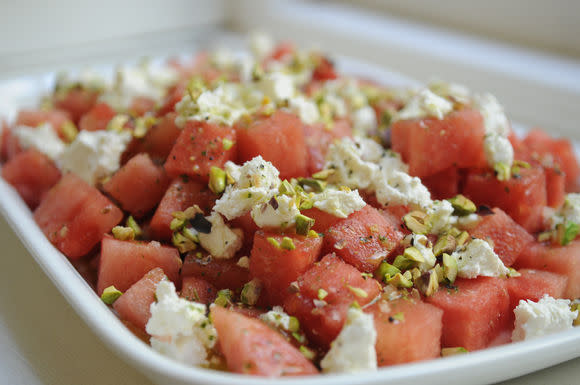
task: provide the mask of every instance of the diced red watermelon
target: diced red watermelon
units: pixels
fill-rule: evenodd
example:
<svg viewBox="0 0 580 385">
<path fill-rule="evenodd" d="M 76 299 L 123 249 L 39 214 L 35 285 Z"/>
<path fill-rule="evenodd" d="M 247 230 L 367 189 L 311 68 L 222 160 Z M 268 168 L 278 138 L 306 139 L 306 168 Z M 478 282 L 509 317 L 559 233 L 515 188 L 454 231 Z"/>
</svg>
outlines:
<svg viewBox="0 0 580 385">
<path fill-rule="evenodd" d="M 457 167 L 450 167 L 433 175 L 422 178 L 422 182 L 430 191 L 433 199 L 440 199 L 438 200 L 447 199 L 455 196 L 459 193 L 460 173 Z"/>
<path fill-rule="evenodd" d="M 174 247 L 162 246 L 159 242 L 153 241 L 149 242 L 129 241 L 123 241 L 115 239 L 109 236 L 105 236 L 102 241 L 100 262 L 97 286 L 97 291 L 99 296 L 106 287 L 113 285 L 119 290 L 124 292 L 143 277 L 147 272 L 157 267 L 162 268 L 169 279 L 176 284 L 181 282 L 179 279 L 179 272 L 182 265 L 182 262 L 178 252 Z"/>
<path fill-rule="evenodd" d="M 146 324 L 151 316 L 150 306 L 155 300 L 155 293 L 158 283 L 167 277 L 161 268 L 154 268 L 148 272 L 128 289 L 121 297 L 114 302 L 113 307 L 117 312 L 122 320 L 129 322 L 140 330 L 145 331 Z"/>
<path fill-rule="evenodd" d="M 482 115 L 477 111 L 466 109 L 451 113 L 442 120 L 431 118 L 411 120 L 399 120 L 392 124 L 391 131 L 391 143 L 394 151 L 401 153 L 404 161 L 409 164 L 409 174 L 421 177 L 433 175 L 452 167 L 467 168 L 485 166 L 486 162 L 483 147 L 485 132 Z"/>
<path fill-rule="evenodd" d="M 0 123 L 0 161 L 7 161 L 10 159 L 22 150 L 17 137 L 13 134 L 12 130 L 3 119 Z"/>
<path fill-rule="evenodd" d="M 59 92 L 55 95 L 53 102 L 56 108 L 67 112 L 75 124 L 78 124 L 80 118 L 92 108 L 96 102 L 99 94 L 98 91 L 80 87 L 76 87 L 68 90 L 65 93 Z"/>
<path fill-rule="evenodd" d="M 120 222 L 123 217 L 122 211 L 96 189 L 74 174 L 69 173 L 64 175 L 61 179 L 44 197 L 34 213 L 35 220 L 48 239 L 64 254 L 70 258 L 77 258 L 87 254 L 100 241 L 104 234 L 110 232 L 112 228 Z"/>
<path fill-rule="evenodd" d="M 260 231 L 255 234 L 250 259 L 250 272 L 253 277 L 259 279 L 264 286 L 264 293 L 268 299 L 269 303 L 273 305 L 278 304 L 289 294 L 289 284 L 294 281 L 312 265 L 319 258 L 322 247 L 322 238 L 318 237 L 314 238 L 301 236 L 293 234 L 279 234 L 271 232 Z M 280 243 L 285 236 L 289 237 L 294 242 L 295 250 L 288 250 L 282 249 L 271 244 L 268 240 L 270 237 Z"/>
<path fill-rule="evenodd" d="M 201 278 L 194 276 L 185 276 L 182 280 L 182 287 L 181 291 L 180 296 L 190 301 L 201 303 L 208 305 L 213 302 L 216 297 L 217 293 L 217 289 L 211 284 L 205 280 Z"/>
<path fill-rule="evenodd" d="M 436 358 L 440 356 L 441 346 L 442 322 L 443 311 L 436 307 L 423 302 L 417 299 L 407 298 L 403 298 L 392 301 L 382 300 L 364 311 L 373 314 L 375 328 L 377 332 L 377 340 L 376 345 L 377 361 L 379 366 L 385 366 Z"/>
<path fill-rule="evenodd" d="M 287 297 L 284 302 L 284 310 L 299 319 L 309 339 L 325 347 L 329 346 L 339 333 L 344 323 L 349 306 L 356 301 L 362 307 L 377 297 L 381 290 L 381 286 L 375 279 L 362 276 L 361 272 L 354 267 L 344 262 L 334 255 L 327 255 L 309 269 L 297 279 L 299 291 L 295 294 Z M 321 296 L 326 304 L 320 302 L 318 308 L 313 300 L 320 300 Z M 319 289 L 323 289 L 326 295 L 318 296 L 323 293 Z"/>
<path fill-rule="evenodd" d="M 319 373 L 315 367 L 301 352 L 288 342 L 277 332 L 259 320 L 245 316 L 237 312 L 223 308 L 215 305 L 211 310 L 211 316 L 218 335 L 219 344 L 226 359 L 227 365 L 229 370 L 236 373 L 257 375 L 271 377 L 314 374 Z"/>
<path fill-rule="evenodd" d="M 188 83 L 188 81 L 179 81 L 176 85 L 170 88 L 161 106 L 156 112 L 156 116 L 165 116 L 166 114 L 173 113 L 175 106 L 183 97 L 185 93 Z"/>
<path fill-rule="evenodd" d="M 533 236 L 517 223 L 502 210 L 498 208 L 493 208 L 493 214 L 484 216 L 475 228 L 469 231 L 471 236 L 486 240 L 488 239 L 492 241 L 494 246 L 494 250 L 506 266 L 512 266 L 516 261 L 518 257 L 534 240 Z"/>
<path fill-rule="evenodd" d="M 102 102 L 99 102 L 92 107 L 89 111 L 80 118 L 79 123 L 79 129 L 81 130 L 92 131 L 105 130 L 109 122 L 116 114 L 115 110 L 106 103 Z"/>
<path fill-rule="evenodd" d="M 543 297 L 544 294 L 547 294 L 554 298 L 562 298 L 566 289 L 568 278 L 563 275 L 546 271 L 530 269 L 521 269 L 517 271 L 522 275 L 517 277 L 510 277 L 506 283 L 510 298 L 510 308 L 513 309 L 518 305 L 520 300 L 531 300 L 536 302 Z"/>
<path fill-rule="evenodd" d="M 352 128 L 350 122 L 345 119 L 341 119 L 334 121 L 331 127 L 327 127 L 324 123 L 318 123 L 311 125 L 303 125 L 305 141 L 308 153 L 308 174 L 312 174 L 322 169 L 325 163 L 325 157 L 329 147 L 332 142 L 339 138 L 352 136 Z"/>
<path fill-rule="evenodd" d="M 129 159 L 133 156 L 139 153 L 147 153 L 153 160 L 161 163 L 165 162 L 181 131 L 175 124 L 176 113 L 170 113 L 158 119 L 158 123 L 151 127 L 143 138 L 134 138 L 123 155 L 123 160 Z"/>
<path fill-rule="evenodd" d="M 163 167 L 155 165 L 147 154 L 138 154 L 132 158 L 113 175 L 110 180 L 103 185 L 103 189 L 119 203 L 123 209 L 128 211 L 133 215 L 138 218 L 142 217 L 157 205 L 163 196 L 169 183 Z"/>
<path fill-rule="evenodd" d="M 328 229 L 324 237 L 324 250 L 328 253 L 334 252 L 345 261 L 356 267 L 361 271 L 369 273 L 374 271 L 382 261 L 386 259 L 397 246 L 404 236 L 393 223 L 389 223 L 385 217 L 376 209 L 366 204 L 364 208 L 339 221 Z"/>
<path fill-rule="evenodd" d="M 549 246 L 541 244 L 534 244 L 521 254 L 516 263 L 516 268 L 525 268 L 545 270 L 569 277 L 563 297 L 573 299 L 580 298 L 580 241 L 574 241 L 566 246 Z"/>
<path fill-rule="evenodd" d="M 509 296 L 506 286 L 505 279 L 497 278 L 479 277 L 475 279 L 458 279 L 451 288 L 441 287 L 437 293 L 430 297 L 426 297 L 427 302 L 443 310 L 442 347 L 463 347 L 470 351 L 486 348 L 492 340 L 502 331 L 511 327 L 509 323 L 511 310 Z"/>
<path fill-rule="evenodd" d="M 565 174 L 556 168 L 544 167 L 546 178 L 547 205 L 551 207 L 556 208 L 560 207 L 564 203 L 566 192 L 566 178 Z"/>
<path fill-rule="evenodd" d="M 140 96 L 134 98 L 131 103 L 128 109 L 129 113 L 134 116 L 143 116 L 145 113 L 154 111 L 156 107 L 156 101 L 148 97 Z"/>
<path fill-rule="evenodd" d="M 189 178 L 184 178 L 178 177 L 171 182 L 159 204 L 151 220 L 149 228 L 152 236 L 158 239 L 167 240 L 171 239 L 172 233 L 170 228 L 170 224 L 173 218 L 172 213 L 178 211 L 182 211 L 191 206 L 197 205 L 208 215 L 216 200 L 216 195 L 210 190 L 206 184 L 189 180 Z"/>
<path fill-rule="evenodd" d="M 333 62 L 326 57 L 322 56 L 318 58 L 318 62 L 319 61 L 312 74 L 312 81 L 323 81 L 332 80 L 337 78 L 337 74 L 335 70 Z"/>
<path fill-rule="evenodd" d="M 312 209 L 301 210 L 301 213 L 306 216 L 315 220 L 315 222 L 312 229 L 320 233 L 326 233 L 329 228 L 339 222 L 342 218 L 338 217 L 326 212 L 316 208 L 310 208 Z"/>
<path fill-rule="evenodd" d="M 280 178 L 285 179 L 306 175 L 308 171 L 308 156 L 303 129 L 303 124 L 299 118 L 292 114 L 278 110 L 270 116 L 259 116 L 248 125 L 238 121 L 237 127 L 238 143 L 238 156 L 241 163 L 250 160 L 256 156 L 261 155 L 266 161 L 270 161 L 280 172 Z"/>
<path fill-rule="evenodd" d="M 34 149 L 29 149 L 16 155 L 0 168 L 2 177 L 16 189 L 22 198 L 31 209 L 37 208 L 43 196 L 60 180 L 61 174 L 59 170 L 47 156 Z"/>
<path fill-rule="evenodd" d="M 219 289 L 223 289 L 227 288 L 234 289 L 239 289 L 246 283 L 251 280 L 249 269 L 238 265 L 236 259 L 219 259 L 213 258 L 204 253 L 191 252 L 185 257 L 181 273 L 183 277 L 191 275 L 202 278 Z"/>
<path fill-rule="evenodd" d="M 238 228 L 242 230 L 244 235 L 243 238 L 243 246 L 242 250 L 245 250 L 249 253 L 251 249 L 255 233 L 261 229 L 255 224 L 250 212 L 247 213 L 237 218 L 234 218 L 231 222 L 231 227 Z"/>
<path fill-rule="evenodd" d="M 57 132 L 60 137 L 64 138 L 62 128 L 64 124 L 70 121 L 70 117 L 67 112 L 59 110 L 51 110 L 47 111 L 39 110 L 20 110 L 18 113 L 15 124 L 18 125 L 22 125 L 32 127 L 36 127 L 43 123 L 50 123 L 51 125 Z"/>
<path fill-rule="evenodd" d="M 188 121 L 176 141 L 165 164 L 165 168 L 168 174 L 173 178 L 182 175 L 187 175 L 202 182 L 208 182 L 209 178 L 209 172 L 212 166 L 223 168 L 226 161 L 235 159 L 235 155 L 239 146 L 235 144 L 236 140 L 236 131 L 231 127 L 196 121 Z M 230 148 L 227 141 L 234 143 Z"/>
<path fill-rule="evenodd" d="M 543 209 L 547 204 L 546 189 L 546 181 L 544 171 L 540 168 L 522 168 L 518 177 L 513 177 L 506 181 L 499 181 L 492 172 L 484 171 L 471 171 L 467 176 L 463 194 L 479 205 L 484 205 L 501 208 L 520 225 L 529 232 L 534 232 L 542 229 L 543 217 Z"/>
</svg>

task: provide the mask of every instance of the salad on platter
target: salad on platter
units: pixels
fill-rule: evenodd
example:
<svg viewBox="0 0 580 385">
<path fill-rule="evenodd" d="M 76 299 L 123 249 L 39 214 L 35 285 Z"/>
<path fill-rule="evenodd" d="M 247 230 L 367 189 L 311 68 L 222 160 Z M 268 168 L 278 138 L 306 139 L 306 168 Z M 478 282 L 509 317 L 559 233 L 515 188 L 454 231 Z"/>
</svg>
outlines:
<svg viewBox="0 0 580 385">
<path fill-rule="evenodd" d="M 1 175 L 29 206 L 40 229 L 127 327 L 155 350 L 187 365 L 261 376 L 307 375 L 369 371 L 381 367 L 456 355 L 567 330 L 580 324 L 580 169 L 572 143 L 537 129 L 516 135 L 500 102 L 490 93 L 475 93 L 460 84 L 436 81 L 421 87 L 394 87 L 368 79 L 340 74 L 329 57 L 257 34 L 250 38 L 248 52 L 221 50 L 200 53 L 186 60 L 170 60 L 158 67 L 149 63 L 120 67 L 112 78 L 90 70 L 57 76 L 53 90 L 42 98 L 35 109 L 21 109 L 12 121 L 3 120 L 0 135 Z"/>
</svg>

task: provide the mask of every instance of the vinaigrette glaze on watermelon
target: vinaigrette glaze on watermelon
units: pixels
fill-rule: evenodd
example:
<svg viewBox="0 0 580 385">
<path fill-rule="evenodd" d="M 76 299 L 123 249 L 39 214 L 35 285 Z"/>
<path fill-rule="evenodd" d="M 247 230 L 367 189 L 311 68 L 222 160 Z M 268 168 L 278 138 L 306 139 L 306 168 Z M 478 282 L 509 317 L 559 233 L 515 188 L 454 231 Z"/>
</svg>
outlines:
<svg viewBox="0 0 580 385">
<path fill-rule="evenodd" d="M 277 45 L 265 36 L 253 36 L 250 54 L 202 53 L 187 61 L 173 61 L 160 68 L 146 65 L 120 68 L 112 80 L 91 72 L 59 77 L 54 88 L 35 109 L 21 110 L 14 122 L 2 123 L 0 150 L 2 174 L 34 212 L 34 219 L 53 245 L 87 272 L 88 282 L 127 327 L 160 353 L 188 365 L 270 377 L 377 370 L 381 367 L 464 353 L 510 342 L 568 329 L 579 324 L 580 272 L 580 223 L 579 165 L 570 142 L 536 130 L 518 138 L 498 100 L 493 95 L 473 93 L 459 84 L 436 82 L 419 89 L 400 89 L 338 74 L 331 60 L 318 52 L 301 51 L 287 41 Z"/>
</svg>

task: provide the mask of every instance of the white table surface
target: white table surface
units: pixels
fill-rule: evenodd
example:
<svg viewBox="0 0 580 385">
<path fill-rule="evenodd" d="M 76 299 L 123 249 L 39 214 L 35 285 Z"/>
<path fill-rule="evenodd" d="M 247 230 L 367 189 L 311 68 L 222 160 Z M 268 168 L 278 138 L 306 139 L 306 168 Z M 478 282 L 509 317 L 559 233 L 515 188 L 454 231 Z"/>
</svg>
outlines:
<svg viewBox="0 0 580 385">
<path fill-rule="evenodd" d="M 109 350 L 92 332 L 75 313 L 17 238 L 4 219 L 0 217 L 0 384 L 23 385 L 38 385 L 42 384 L 67 385 L 92 384 L 97 385 L 151 385 L 150 380 L 125 363 Z M 505 385 L 537 385 L 551 383 L 561 385 L 572 385 L 580 383 L 580 359 L 576 359 L 542 371 L 506 382 Z"/>
</svg>

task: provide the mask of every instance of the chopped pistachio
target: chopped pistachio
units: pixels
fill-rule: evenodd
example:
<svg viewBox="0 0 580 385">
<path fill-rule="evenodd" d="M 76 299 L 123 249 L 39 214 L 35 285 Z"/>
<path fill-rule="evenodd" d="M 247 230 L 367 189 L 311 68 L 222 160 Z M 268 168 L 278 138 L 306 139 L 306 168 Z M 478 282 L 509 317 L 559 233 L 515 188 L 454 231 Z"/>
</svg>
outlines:
<svg viewBox="0 0 580 385">
<path fill-rule="evenodd" d="M 61 131 L 64 136 L 65 140 L 67 143 L 71 143 L 76 137 L 78 133 L 78 130 L 74 123 L 70 121 L 66 121 L 61 127 Z"/>
<path fill-rule="evenodd" d="M 314 224 L 315 220 L 306 216 L 302 214 L 300 214 L 295 217 L 296 229 L 296 233 L 302 235 L 307 235 L 310 230 Z"/>
<path fill-rule="evenodd" d="M 466 244 L 470 238 L 470 236 L 468 232 L 467 231 L 463 231 L 456 237 L 457 245 L 458 246 L 462 246 Z"/>
<path fill-rule="evenodd" d="M 437 275 L 438 281 L 440 283 L 444 282 L 446 280 L 444 268 L 438 263 L 433 267 L 433 269 Z"/>
<path fill-rule="evenodd" d="M 457 242 L 454 236 L 446 234 L 439 237 L 433 248 L 433 252 L 435 256 L 439 256 L 444 253 L 451 253 L 455 250 L 457 246 Z"/>
<path fill-rule="evenodd" d="M 457 216 L 465 216 L 476 212 L 477 208 L 475 204 L 470 200 L 462 194 L 459 194 L 454 197 L 447 200 L 451 203 L 454 210 L 453 214 Z"/>
<path fill-rule="evenodd" d="M 217 306 L 225 307 L 232 303 L 233 295 L 232 291 L 229 289 L 225 289 L 218 291 L 217 296 L 214 302 Z"/>
<path fill-rule="evenodd" d="M 216 194 L 221 194 L 225 190 L 226 184 L 226 175 L 225 171 L 218 167 L 212 166 L 209 173 L 209 186 L 210 190 Z"/>
<path fill-rule="evenodd" d="M 541 233 L 539 233 L 537 238 L 538 242 L 545 242 L 551 240 L 554 236 L 554 232 L 552 231 L 546 231 Z"/>
<path fill-rule="evenodd" d="M 293 250 L 296 248 L 294 243 L 292 239 L 288 237 L 283 237 L 281 244 L 280 242 L 280 246 L 282 249 L 289 250 Z"/>
<path fill-rule="evenodd" d="M 407 228 L 414 233 L 419 234 L 426 234 L 430 231 L 430 226 L 428 222 L 428 217 L 426 213 L 419 211 L 412 211 L 404 216 L 403 220 Z"/>
<path fill-rule="evenodd" d="M 146 116 L 148 117 L 141 117 L 136 119 L 135 122 L 135 127 L 133 131 L 133 136 L 137 138 L 141 138 L 145 137 L 145 136 L 151 127 L 155 125 L 157 123 L 157 119 L 155 117 L 151 116 Z"/>
<path fill-rule="evenodd" d="M 442 348 L 441 352 L 441 356 L 444 357 L 453 356 L 453 355 L 469 353 L 470 352 L 466 349 L 462 347 L 451 347 L 449 348 Z"/>
<path fill-rule="evenodd" d="M 192 240 L 186 237 L 181 233 L 175 231 L 172 237 L 172 241 L 173 245 L 177 248 L 180 253 L 186 253 L 190 251 L 194 250 L 197 248 L 197 244 Z"/>
<path fill-rule="evenodd" d="M 413 285 L 412 281 L 399 272 L 392 277 L 387 279 L 387 283 L 394 286 L 398 288 L 411 288 Z"/>
<path fill-rule="evenodd" d="M 412 278 L 413 282 L 414 281 L 419 278 L 420 278 L 422 274 L 423 274 L 419 268 L 416 267 L 410 270 L 410 271 Z"/>
<path fill-rule="evenodd" d="M 129 122 L 130 118 L 128 115 L 122 114 L 118 114 L 111 119 L 107 125 L 106 129 L 110 131 L 112 131 L 121 132 L 123 129 L 126 123 Z"/>
<path fill-rule="evenodd" d="M 249 269 L 249 262 L 250 264 L 249 257 L 247 256 L 243 256 L 238 260 L 237 265 L 243 268 Z"/>
<path fill-rule="evenodd" d="M 567 245 L 576 238 L 580 231 L 580 226 L 573 222 L 567 222 L 564 224 L 560 224 L 556 226 L 556 238 L 559 244 L 563 246 Z"/>
<path fill-rule="evenodd" d="M 314 179 L 325 180 L 330 176 L 335 173 L 335 170 L 333 169 L 326 169 L 322 170 L 313 174 L 312 176 Z"/>
<path fill-rule="evenodd" d="M 447 232 L 447 234 L 452 235 L 454 237 L 456 237 L 460 235 L 462 231 L 460 230 L 456 227 L 451 227 Z"/>
<path fill-rule="evenodd" d="M 306 210 L 310 209 L 314 207 L 313 202 L 311 199 L 305 199 L 300 202 L 299 209 L 302 210 Z"/>
<path fill-rule="evenodd" d="M 405 317 L 403 312 L 398 312 L 392 315 L 389 317 L 396 321 L 400 322 L 404 322 L 405 321 Z"/>
<path fill-rule="evenodd" d="M 249 305 L 254 305 L 256 304 L 261 292 L 261 285 L 259 281 L 255 280 L 250 281 L 243 286 L 240 296 L 242 303 Z"/>
<path fill-rule="evenodd" d="M 227 138 L 224 138 L 222 141 L 222 145 L 224 150 L 226 151 L 231 149 L 233 147 L 234 143 L 233 141 Z"/>
<path fill-rule="evenodd" d="M 386 283 L 386 281 L 397 274 L 401 272 L 401 270 L 387 262 L 382 262 L 376 272 L 376 275 L 382 280 Z"/>
<path fill-rule="evenodd" d="M 199 237 L 197 232 L 192 228 L 188 227 L 184 227 L 181 232 L 182 235 L 188 239 L 194 242 L 199 243 Z"/>
<path fill-rule="evenodd" d="M 290 182 L 287 181 L 289 180 L 286 180 L 282 181 L 278 189 L 279 193 L 285 195 L 290 196 L 294 196 L 296 193 L 294 188 Z"/>
<path fill-rule="evenodd" d="M 501 162 L 494 164 L 494 169 L 497 175 L 497 179 L 501 181 L 505 181 L 510 179 L 511 175 L 511 168 L 505 163 Z"/>
<path fill-rule="evenodd" d="M 511 278 L 515 277 L 519 277 L 522 275 L 516 269 L 509 267 L 508 268 L 509 272 L 508 272 L 507 276 Z"/>
<path fill-rule="evenodd" d="M 143 234 L 143 232 L 141 228 L 133 217 L 134 216 L 129 216 L 126 221 L 126 226 L 132 229 L 134 233 L 134 237 L 137 238 L 141 237 Z"/>
<path fill-rule="evenodd" d="M 300 323 L 298 319 L 299 318 L 293 317 L 295 316 L 290 316 L 289 319 L 288 327 L 288 331 L 293 332 L 291 333 L 296 333 L 299 331 L 300 327 Z"/>
<path fill-rule="evenodd" d="M 578 314 L 576 318 L 574 319 L 573 324 L 575 326 L 580 326 L 580 303 L 575 302 L 577 303 L 573 303 L 570 305 L 570 309 L 572 312 L 577 311 L 578 311 Z"/>
<path fill-rule="evenodd" d="M 309 230 L 307 236 L 309 238 L 318 238 L 319 236 L 319 235 L 316 231 L 312 230 Z"/>
<path fill-rule="evenodd" d="M 108 305 L 112 305 L 123 293 L 117 289 L 113 286 L 108 286 L 110 287 L 105 288 L 101 295 L 101 299 L 104 303 Z"/>
<path fill-rule="evenodd" d="M 119 226 L 115 226 L 112 230 L 112 233 L 115 238 L 116 239 L 125 241 L 128 240 L 132 240 L 135 238 L 135 234 L 132 228 L 128 227 Z"/>
<path fill-rule="evenodd" d="M 412 246 L 405 249 L 403 255 L 406 259 L 414 262 L 421 263 L 425 262 L 425 260 L 420 250 L 415 247 Z"/>
<path fill-rule="evenodd" d="M 429 270 L 416 279 L 414 283 L 417 288 L 420 292 L 426 296 L 431 296 L 438 290 L 439 286 L 438 281 L 438 277 L 434 270 Z"/>
<path fill-rule="evenodd" d="M 273 237 L 268 237 L 267 240 L 270 244 L 276 248 L 280 249 L 281 247 L 280 243 Z"/>
<path fill-rule="evenodd" d="M 327 291 L 322 288 L 319 288 L 318 291 L 317 295 L 318 299 L 323 300 L 327 297 L 328 293 Z"/>
<path fill-rule="evenodd" d="M 302 344 L 299 348 L 299 350 L 304 356 L 306 358 L 311 361 L 315 359 L 316 357 L 316 353 L 312 350 L 303 345 Z"/>
<path fill-rule="evenodd" d="M 348 290 L 352 292 L 356 297 L 362 298 L 366 298 L 368 297 L 368 293 L 364 290 L 360 288 L 351 286 L 352 285 L 347 284 L 346 286 Z"/>
<path fill-rule="evenodd" d="M 303 187 L 303 188 L 307 187 L 311 189 L 314 192 L 319 193 L 323 191 L 326 187 L 326 182 L 320 181 L 322 180 L 307 178 L 299 178 L 298 181 L 299 185 Z"/>
<path fill-rule="evenodd" d="M 442 258 L 444 276 L 450 283 L 454 282 L 457 276 L 458 270 L 457 262 L 456 258 L 446 253 L 443 253 Z"/>
<path fill-rule="evenodd" d="M 170 229 L 173 231 L 177 231 L 184 227 L 185 223 L 185 220 L 183 219 L 177 218 L 173 218 L 171 222 L 170 223 Z"/>
<path fill-rule="evenodd" d="M 414 267 L 416 263 L 408 259 L 404 256 L 402 255 L 398 255 L 393 262 L 394 267 L 395 267 L 401 271 L 407 270 Z"/>
</svg>

